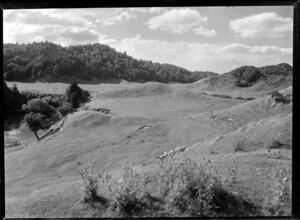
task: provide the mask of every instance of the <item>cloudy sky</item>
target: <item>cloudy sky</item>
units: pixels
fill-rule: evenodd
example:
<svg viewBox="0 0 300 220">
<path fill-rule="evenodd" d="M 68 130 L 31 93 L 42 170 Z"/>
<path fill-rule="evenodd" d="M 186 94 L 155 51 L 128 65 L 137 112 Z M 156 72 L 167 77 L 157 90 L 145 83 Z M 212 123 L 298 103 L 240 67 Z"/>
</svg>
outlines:
<svg viewBox="0 0 300 220">
<path fill-rule="evenodd" d="M 116 8 L 64 9 L 4 10 L 4 43 L 21 43 L 47 41 L 58 43 L 64 46 L 77 44 L 96 43 L 106 44 L 114 48 L 118 51 L 126 51 L 128 55 L 141 59 L 150 60 L 162 63 L 169 63 L 184 67 L 190 70 L 207 70 L 222 73 L 243 65 L 265 66 L 285 62 L 292 65 L 293 17 L 293 7 L 289 6 L 256 7 L 197 7 L 175 8 Z"/>
</svg>

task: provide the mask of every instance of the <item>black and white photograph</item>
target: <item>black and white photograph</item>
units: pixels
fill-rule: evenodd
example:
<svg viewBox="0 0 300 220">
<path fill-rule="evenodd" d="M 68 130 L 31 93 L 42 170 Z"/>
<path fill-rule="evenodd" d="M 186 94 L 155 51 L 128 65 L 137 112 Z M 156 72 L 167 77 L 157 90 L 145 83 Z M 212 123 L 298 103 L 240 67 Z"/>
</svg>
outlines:
<svg viewBox="0 0 300 220">
<path fill-rule="evenodd" d="M 227 6 L 133 7 L 43 8 L 3 9 L 3 99 L 4 136 L 5 218 L 80 218 L 205 217 L 292 216 L 292 152 L 293 98 L 293 47 L 294 5 L 268 6 Z"/>
</svg>

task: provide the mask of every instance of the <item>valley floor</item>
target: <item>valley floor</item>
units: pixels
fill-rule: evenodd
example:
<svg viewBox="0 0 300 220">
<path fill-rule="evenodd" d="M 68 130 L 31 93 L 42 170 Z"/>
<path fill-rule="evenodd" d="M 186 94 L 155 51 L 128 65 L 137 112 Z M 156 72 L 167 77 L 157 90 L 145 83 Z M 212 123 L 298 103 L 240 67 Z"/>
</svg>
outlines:
<svg viewBox="0 0 300 220">
<path fill-rule="evenodd" d="M 64 121 L 63 129 L 38 142 L 30 138 L 29 146 L 13 151 L 6 151 L 5 160 L 6 217 L 85 217 L 106 216 L 100 211 L 81 202 L 81 179 L 79 171 L 80 167 L 91 159 L 97 162 L 96 169 L 107 165 L 114 178 L 119 178 L 124 163 L 131 163 L 134 169 L 140 172 L 147 172 L 153 170 L 153 164 L 157 157 L 178 147 L 185 145 L 187 149 L 182 153 L 197 161 L 204 156 L 214 162 L 224 177 L 231 175 L 229 169 L 223 169 L 227 166 L 235 168 L 237 182 L 233 190 L 248 197 L 254 204 L 262 204 L 268 196 L 272 199 L 272 194 L 265 189 L 270 182 L 269 176 L 275 175 L 280 168 L 291 168 L 292 116 L 292 102 L 285 104 L 276 102 L 270 95 L 245 89 L 240 91 L 227 89 L 209 89 L 199 82 L 191 84 L 164 84 L 152 82 L 142 84 L 125 82 L 118 84 L 81 85 L 83 89 L 89 90 L 94 98 L 87 104 L 88 110 L 82 108 L 68 116 Z M 48 93 L 63 93 L 67 85 L 59 83 L 48 84 L 40 83 L 29 84 L 21 83 L 17 85 L 20 90 L 32 90 Z M 110 109 L 108 114 L 92 110 L 97 108 Z M 250 101 L 235 98 L 239 96 L 256 98 Z M 232 98 L 225 98 L 212 94 L 227 95 Z M 291 94 L 291 87 L 282 92 Z"/>
</svg>

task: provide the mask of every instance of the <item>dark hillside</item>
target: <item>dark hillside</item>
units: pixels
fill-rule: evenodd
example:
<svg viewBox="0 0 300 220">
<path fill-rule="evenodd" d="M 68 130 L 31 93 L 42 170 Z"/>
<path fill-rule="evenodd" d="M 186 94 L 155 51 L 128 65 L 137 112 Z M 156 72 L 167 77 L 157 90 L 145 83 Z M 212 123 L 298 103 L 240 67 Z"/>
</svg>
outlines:
<svg viewBox="0 0 300 220">
<path fill-rule="evenodd" d="M 216 73 L 210 72 L 192 72 L 186 69 L 174 65 L 155 63 L 151 61 L 138 60 L 126 54 L 126 52 L 122 53 L 118 52 L 114 49 L 106 45 L 96 44 L 80 45 L 65 47 L 49 42 L 41 43 L 19 44 L 4 44 L 4 53 L 3 58 L 4 66 L 4 79 L 7 81 L 32 82 L 38 81 L 53 82 L 65 82 L 77 80 L 79 82 L 91 82 L 94 80 L 113 79 L 124 79 L 130 81 L 137 81 L 141 80 L 146 81 L 171 82 L 191 83 L 209 76 L 217 75 Z"/>
<path fill-rule="evenodd" d="M 253 66 L 243 66 L 233 70 L 218 77 L 222 78 L 231 79 L 232 83 L 239 87 L 251 87 L 260 83 L 264 83 L 267 85 L 281 85 L 286 84 L 288 85 L 292 83 L 293 69 L 290 65 L 285 63 L 281 63 L 281 64 L 262 67 L 258 68 Z"/>
</svg>

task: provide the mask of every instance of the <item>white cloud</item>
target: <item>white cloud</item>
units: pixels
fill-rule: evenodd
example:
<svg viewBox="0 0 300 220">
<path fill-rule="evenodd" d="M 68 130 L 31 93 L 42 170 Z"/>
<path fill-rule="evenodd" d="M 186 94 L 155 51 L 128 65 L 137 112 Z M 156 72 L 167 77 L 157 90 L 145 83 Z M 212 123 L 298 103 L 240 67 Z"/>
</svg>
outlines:
<svg viewBox="0 0 300 220">
<path fill-rule="evenodd" d="M 103 20 L 99 19 L 95 21 L 103 25 L 115 25 L 124 23 L 132 19 L 136 19 L 138 17 L 133 13 L 131 13 L 127 11 L 123 11 L 107 19 Z"/>
<path fill-rule="evenodd" d="M 131 12 L 135 12 L 144 13 L 148 12 L 147 8 L 129 8 L 130 13 Z"/>
<path fill-rule="evenodd" d="M 214 37 L 218 34 L 217 33 L 214 29 L 210 29 L 207 27 L 203 26 L 199 26 L 199 27 L 193 29 L 193 32 L 197 35 L 202 35 L 208 37 Z"/>
<path fill-rule="evenodd" d="M 35 10 L 14 10 L 5 16 L 5 20 L 3 20 L 7 23 L 21 23 L 26 24 L 41 25 L 46 26 L 44 25 L 49 25 L 72 26 L 76 26 L 80 27 L 84 26 L 92 28 L 96 26 L 92 22 L 80 17 L 76 16 L 75 17 L 73 13 L 61 13 L 61 10 L 58 14 L 56 10 L 50 9 L 44 10 L 38 9 L 40 10 L 33 9 Z"/>
<path fill-rule="evenodd" d="M 75 16 L 75 12 L 67 9 L 62 11 L 57 9 L 36 9 L 32 10 L 18 10 L 4 11 L 4 43 L 15 42 L 23 43 L 35 41 L 50 41 L 64 45 L 84 43 L 93 43 L 106 38 L 106 36 L 97 31 L 96 25 L 91 21 L 84 18 L 84 16 Z"/>
<path fill-rule="evenodd" d="M 240 53 L 265 54 L 279 53 L 286 54 L 292 54 L 292 48 L 281 48 L 277 46 L 268 46 L 270 45 L 264 46 L 260 46 L 256 45 L 252 46 L 247 45 L 238 43 L 234 43 L 226 46 L 221 49 L 227 52 L 238 53 Z"/>
<path fill-rule="evenodd" d="M 276 64 L 286 62 L 291 64 L 292 60 L 292 48 L 281 48 L 274 46 L 254 46 L 252 50 L 251 46 L 239 44 L 233 44 L 225 46 L 214 44 L 207 44 L 196 42 L 189 42 L 183 41 L 171 42 L 155 39 L 143 39 L 139 34 L 137 36 L 120 40 L 102 41 L 103 43 L 107 43 L 118 51 L 126 51 L 127 54 L 139 59 L 151 60 L 157 62 L 174 64 L 191 70 L 206 70 L 215 71 L 219 73 L 223 73 L 232 70 L 234 65 L 236 66 L 249 65 L 262 66 Z"/>
<path fill-rule="evenodd" d="M 165 8 L 157 7 L 152 7 L 148 9 L 148 12 L 152 14 L 164 12 L 165 10 Z"/>
<path fill-rule="evenodd" d="M 7 43 L 15 43 L 13 42 L 26 43 L 36 41 L 36 42 L 41 41 L 49 41 L 60 44 L 66 46 L 74 44 L 95 43 L 107 38 L 106 36 L 100 33 L 93 29 L 86 27 L 66 27 L 58 25 L 47 25 L 45 26 L 29 24 L 4 24 L 4 42 Z"/>
<path fill-rule="evenodd" d="M 267 37 L 274 38 L 283 37 L 287 35 L 292 33 L 293 25 L 292 19 L 288 17 L 282 17 L 273 12 L 267 12 L 258 14 L 233 20 L 229 22 L 230 29 L 242 37 L 246 38 L 250 38 Z"/>
<path fill-rule="evenodd" d="M 192 28 L 200 24 L 205 24 L 209 18 L 201 16 L 199 12 L 193 9 L 185 8 L 183 9 L 174 9 L 167 11 L 164 13 L 160 15 L 154 17 L 148 20 L 147 24 L 150 29 L 157 29 L 167 31 L 174 33 L 182 33 L 190 31 L 191 29 Z"/>
</svg>

